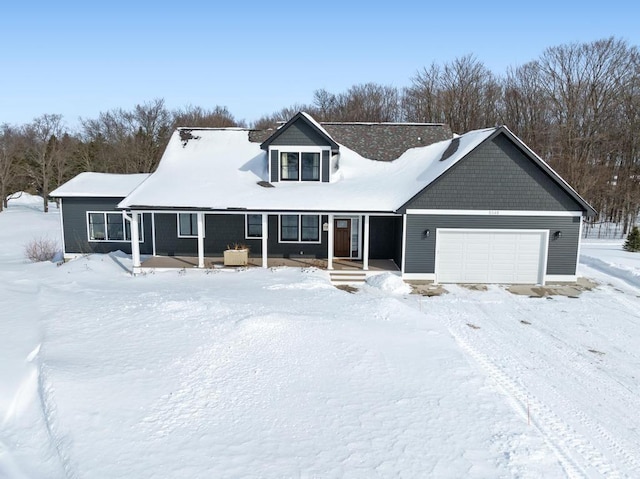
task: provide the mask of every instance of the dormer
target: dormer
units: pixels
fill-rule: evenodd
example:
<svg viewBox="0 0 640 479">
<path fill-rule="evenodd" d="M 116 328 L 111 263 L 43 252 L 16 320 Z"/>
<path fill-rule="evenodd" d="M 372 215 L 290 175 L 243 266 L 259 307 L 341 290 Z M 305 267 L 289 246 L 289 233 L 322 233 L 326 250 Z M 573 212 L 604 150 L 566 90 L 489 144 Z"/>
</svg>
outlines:
<svg viewBox="0 0 640 479">
<path fill-rule="evenodd" d="M 268 166 L 270 182 L 329 182 L 331 178 L 331 156 L 339 151 L 339 146 L 321 126 L 307 114 L 300 111 L 262 143 L 260 147 L 268 152 Z"/>
</svg>

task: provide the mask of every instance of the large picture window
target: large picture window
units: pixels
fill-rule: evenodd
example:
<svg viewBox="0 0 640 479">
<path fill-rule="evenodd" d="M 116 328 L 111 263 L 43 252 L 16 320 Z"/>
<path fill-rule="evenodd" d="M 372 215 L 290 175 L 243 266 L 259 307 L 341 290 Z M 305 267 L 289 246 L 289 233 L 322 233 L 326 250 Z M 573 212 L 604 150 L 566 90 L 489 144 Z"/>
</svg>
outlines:
<svg viewBox="0 0 640 479">
<path fill-rule="evenodd" d="M 280 215 L 280 242 L 320 242 L 320 215 Z"/>
<path fill-rule="evenodd" d="M 262 238 L 263 234 L 262 227 L 262 214 L 246 214 L 246 238 Z"/>
<path fill-rule="evenodd" d="M 320 171 L 321 157 L 320 152 L 280 152 L 280 179 L 283 181 L 320 181 Z"/>
<path fill-rule="evenodd" d="M 121 212 L 87 212 L 88 237 L 89 241 L 131 241 L 131 235 L 130 222 L 126 220 Z M 143 224 L 142 215 L 139 215 L 140 220 L 138 224 L 139 236 L 139 241 L 143 243 Z"/>
<path fill-rule="evenodd" d="M 198 233 L 197 218 L 197 213 L 178 213 L 178 237 L 197 237 Z"/>
</svg>

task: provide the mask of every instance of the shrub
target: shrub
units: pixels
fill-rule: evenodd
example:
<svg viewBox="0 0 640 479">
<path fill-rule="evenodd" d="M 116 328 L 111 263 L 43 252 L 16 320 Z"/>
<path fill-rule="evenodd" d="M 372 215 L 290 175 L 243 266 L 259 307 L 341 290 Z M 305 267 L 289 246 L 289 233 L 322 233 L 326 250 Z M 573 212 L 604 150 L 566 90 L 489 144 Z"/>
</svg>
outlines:
<svg viewBox="0 0 640 479">
<path fill-rule="evenodd" d="M 25 247 L 25 255 L 30 261 L 35 262 L 51 261 L 55 258 L 59 248 L 57 242 L 48 238 L 42 237 L 38 238 L 35 238 L 28 243 Z"/>
<path fill-rule="evenodd" d="M 640 251 L 640 231 L 638 226 L 634 226 L 631 231 L 628 235 L 623 247 L 626 251 L 635 252 Z"/>
</svg>

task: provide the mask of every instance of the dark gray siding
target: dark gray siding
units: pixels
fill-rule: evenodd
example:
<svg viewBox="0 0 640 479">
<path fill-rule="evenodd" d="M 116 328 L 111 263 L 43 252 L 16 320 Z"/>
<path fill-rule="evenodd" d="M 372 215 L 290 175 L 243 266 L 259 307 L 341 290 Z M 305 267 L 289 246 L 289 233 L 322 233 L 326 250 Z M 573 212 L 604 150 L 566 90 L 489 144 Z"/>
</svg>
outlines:
<svg viewBox="0 0 640 479">
<path fill-rule="evenodd" d="M 500 210 L 557 211 L 581 211 L 582 207 L 562 188 L 502 133 L 490 141 L 487 141 L 450 169 L 432 184 L 407 203 L 403 208 L 420 209 L 467 209 Z"/>
<path fill-rule="evenodd" d="M 88 242 L 87 219 L 87 211 L 94 211 L 119 212 L 116 206 L 124 198 L 82 198 L 68 197 L 62 199 L 62 209 L 63 217 L 65 253 L 75 254 L 106 253 L 119 250 L 131 255 L 131 246 L 129 241 L 107 242 L 103 241 L 97 242 Z M 144 242 L 140 243 L 140 254 L 152 254 L 152 223 L 150 214 L 143 214 Z"/>
<path fill-rule="evenodd" d="M 205 237 L 204 241 L 205 255 L 214 256 L 222 256 L 227 247 L 236 244 L 243 244 L 249 247 L 250 256 L 261 256 L 262 246 L 261 239 L 245 239 L 245 226 L 246 216 L 242 214 L 229 215 L 219 214 L 207 214 L 205 217 Z"/>
<path fill-rule="evenodd" d="M 278 157 L 279 153 L 278 150 L 272 150 L 271 153 L 270 163 L 271 173 L 271 182 L 278 182 L 279 176 L 279 164 Z"/>
<path fill-rule="evenodd" d="M 330 146 L 327 140 L 305 121 L 299 119 L 293 123 L 275 139 L 271 143 L 271 145 L 302 146 Z"/>
<path fill-rule="evenodd" d="M 579 240 L 580 217 L 507 216 L 481 215 L 476 216 L 468 215 L 407 215 L 407 216 L 405 273 L 434 273 L 436 241 L 436 232 L 437 228 L 490 229 L 542 229 L 549 230 L 548 262 L 546 274 L 555 275 L 573 275 L 576 271 L 577 251 Z M 562 238 L 554 239 L 552 234 L 556 231 L 562 231 Z M 430 235 L 426 238 L 423 232 L 430 229 Z"/>
<path fill-rule="evenodd" d="M 221 256 L 228 245 L 243 244 L 250 247 L 250 256 L 261 256 L 261 239 L 245 239 L 245 215 L 241 214 L 226 215 L 222 214 L 205 214 L 204 256 Z M 158 255 L 179 256 L 197 256 L 197 238 L 179 238 L 177 230 L 177 214 L 156 214 L 155 222 L 156 226 L 156 251 Z"/>
<path fill-rule="evenodd" d="M 330 182 L 330 150 L 323 150 L 322 153 L 321 164 L 322 174 L 321 172 L 323 182 Z"/>
<path fill-rule="evenodd" d="M 371 216 L 369 223 L 370 231 L 369 238 L 369 259 L 394 259 L 397 265 L 401 266 L 402 236 L 402 217 L 391 217 Z"/>
<path fill-rule="evenodd" d="M 321 229 L 321 244 L 299 243 L 278 243 L 279 233 L 278 229 L 279 227 L 277 215 L 269 215 L 268 222 L 269 227 L 268 250 L 269 257 L 282 257 L 289 258 L 302 257 L 327 258 L 328 246 L 328 232 L 322 230 L 322 225 L 328 221 L 327 216 L 322 216 L 320 225 Z"/>
</svg>

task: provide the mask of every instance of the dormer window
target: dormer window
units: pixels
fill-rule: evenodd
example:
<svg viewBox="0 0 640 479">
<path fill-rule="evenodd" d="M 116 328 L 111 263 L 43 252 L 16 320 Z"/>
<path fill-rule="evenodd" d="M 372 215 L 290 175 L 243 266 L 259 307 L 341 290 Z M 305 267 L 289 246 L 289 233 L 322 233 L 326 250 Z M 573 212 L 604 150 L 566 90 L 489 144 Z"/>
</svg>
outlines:
<svg viewBox="0 0 640 479">
<path fill-rule="evenodd" d="M 286 151 L 280 153 L 280 179 L 283 181 L 320 181 L 320 152 L 299 152 Z"/>
</svg>

